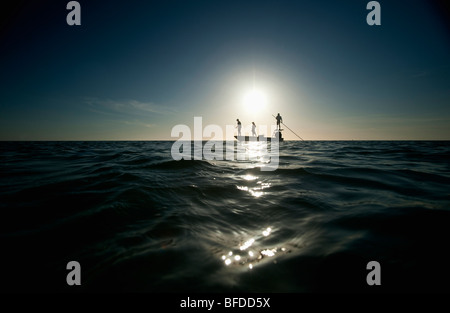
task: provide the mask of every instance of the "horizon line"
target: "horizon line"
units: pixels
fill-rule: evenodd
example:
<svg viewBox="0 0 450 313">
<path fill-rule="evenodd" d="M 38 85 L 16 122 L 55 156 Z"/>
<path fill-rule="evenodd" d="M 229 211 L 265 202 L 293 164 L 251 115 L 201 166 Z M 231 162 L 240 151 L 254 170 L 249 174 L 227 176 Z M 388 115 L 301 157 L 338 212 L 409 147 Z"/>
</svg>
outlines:
<svg viewBox="0 0 450 313">
<path fill-rule="evenodd" d="M 169 142 L 184 141 L 188 141 L 195 142 L 200 141 L 204 142 L 213 141 L 229 141 L 240 142 L 235 139 L 230 140 L 210 139 L 197 140 L 191 139 L 192 140 L 169 139 L 42 139 L 31 139 L 29 140 L 0 140 L 0 142 L 158 142 L 165 141 Z M 307 141 L 311 142 L 322 141 L 395 141 L 399 142 L 412 141 L 450 141 L 450 139 L 306 139 L 302 140 L 296 139 L 284 139 L 284 142 L 289 141 L 295 142 L 296 141 Z"/>
</svg>

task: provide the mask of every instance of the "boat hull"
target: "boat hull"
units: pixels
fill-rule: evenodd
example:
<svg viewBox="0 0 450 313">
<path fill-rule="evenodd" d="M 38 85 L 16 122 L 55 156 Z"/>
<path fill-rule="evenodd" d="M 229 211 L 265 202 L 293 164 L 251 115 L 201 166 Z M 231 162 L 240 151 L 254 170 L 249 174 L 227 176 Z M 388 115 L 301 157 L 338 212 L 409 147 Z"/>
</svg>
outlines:
<svg viewBox="0 0 450 313">
<path fill-rule="evenodd" d="M 251 142 L 265 141 L 269 142 L 277 140 L 275 137 L 254 136 L 253 136 L 235 136 L 233 137 L 240 141 Z M 282 138 L 278 140 L 281 141 L 285 140 Z"/>
</svg>

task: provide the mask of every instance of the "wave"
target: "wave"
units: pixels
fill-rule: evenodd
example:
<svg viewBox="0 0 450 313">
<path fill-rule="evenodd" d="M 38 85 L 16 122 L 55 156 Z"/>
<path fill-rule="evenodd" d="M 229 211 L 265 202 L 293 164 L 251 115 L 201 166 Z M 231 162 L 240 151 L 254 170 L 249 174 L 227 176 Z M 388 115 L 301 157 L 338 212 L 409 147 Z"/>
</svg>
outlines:
<svg viewBox="0 0 450 313">
<path fill-rule="evenodd" d="M 67 275 L 66 260 L 78 260 L 83 266 L 83 291 L 272 291 L 276 292 L 366 290 L 364 277 L 367 260 L 379 260 L 387 274 L 393 267 L 401 273 L 400 278 L 386 285 L 387 291 L 403 290 L 414 285 L 411 277 L 420 277 L 420 283 L 444 291 L 450 274 L 445 269 L 450 259 L 445 253 L 450 219 L 450 169 L 448 163 L 449 143 L 379 142 L 284 142 L 280 147 L 279 167 L 273 171 L 262 171 L 264 164 L 260 162 L 229 160 L 173 160 L 170 154 L 171 142 L 61 142 L 57 143 L 0 143 L 0 236 L 4 250 L 0 266 L 20 275 L 5 275 L 2 279 L 4 285 L 19 291 L 31 280 L 42 282 L 41 290 L 61 291 L 59 280 Z M 46 277 L 36 275 L 24 260 L 36 260 L 35 265 L 45 269 Z M 428 271 L 436 262 L 445 266 L 433 272 L 439 278 L 428 278 Z M 340 288 L 336 282 L 345 279 Z"/>
<path fill-rule="evenodd" d="M 177 170 L 181 169 L 198 170 L 214 170 L 215 166 L 208 161 L 202 160 L 185 160 L 183 159 L 178 161 L 173 160 L 160 162 L 160 163 L 151 164 L 143 167 L 147 169 L 162 170 Z"/>
</svg>

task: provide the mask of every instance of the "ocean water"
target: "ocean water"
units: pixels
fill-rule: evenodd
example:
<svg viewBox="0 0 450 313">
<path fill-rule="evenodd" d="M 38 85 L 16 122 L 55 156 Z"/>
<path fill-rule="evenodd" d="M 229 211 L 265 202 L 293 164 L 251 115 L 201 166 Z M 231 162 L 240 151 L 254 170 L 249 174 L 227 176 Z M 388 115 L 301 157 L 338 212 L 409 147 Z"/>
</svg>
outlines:
<svg viewBox="0 0 450 313">
<path fill-rule="evenodd" d="M 266 160 L 173 160 L 170 152 L 173 142 L 159 141 L 125 142 L 0 142 L 0 247 L 1 292 L 277 292 L 449 292 L 450 270 L 449 240 L 450 236 L 450 142 L 364 141 L 290 141 L 280 143 L 278 168 L 274 171 L 260 171 Z M 67 263 L 74 260 L 81 264 L 81 286 L 67 286 Z M 379 262 L 381 286 L 368 286 L 367 278 L 371 272 L 366 265 L 371 261 Z M 244 145 L 245 153 L 253 153 L 254 146 Z"/>
</svg>

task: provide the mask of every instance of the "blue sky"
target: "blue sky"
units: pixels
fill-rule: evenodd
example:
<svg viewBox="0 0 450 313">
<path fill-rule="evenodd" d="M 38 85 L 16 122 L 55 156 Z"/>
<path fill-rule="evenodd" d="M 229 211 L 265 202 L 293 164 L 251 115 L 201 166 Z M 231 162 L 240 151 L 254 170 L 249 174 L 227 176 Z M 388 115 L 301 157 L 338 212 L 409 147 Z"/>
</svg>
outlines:
<svg viewBox="0 0 450 313">
<path fill-rule="evenodd" d="M 171 140 L 171 128 L 178 124 L 193 126 L 194 116 L 203 116 L 203 124 L 233 125 L 238 117 L 246 127 L 253 121 L 258 125 L 274 125 L 272 114 L 280 112 L 286 125 L 307 140 L 369 140 L 450 139 L 450 35 L 448 6 L 442 1 L 381 1 L 381 26 L 369 26 L 366 22 L 368 1 L 184 1 L 81 1 L 81 26 L 67 26 L 66 1 L 50 1 L 43 3 L 17 4 L 1 13 L 3 22 L 0 34 L 0 140 Z M 243 99 L 245 94 L 255 86 L 265 94 L 266 107 L 250 111 Z M 285 131 L 286 139 L 297 139 L 292 133 Z"/>
</svg>

